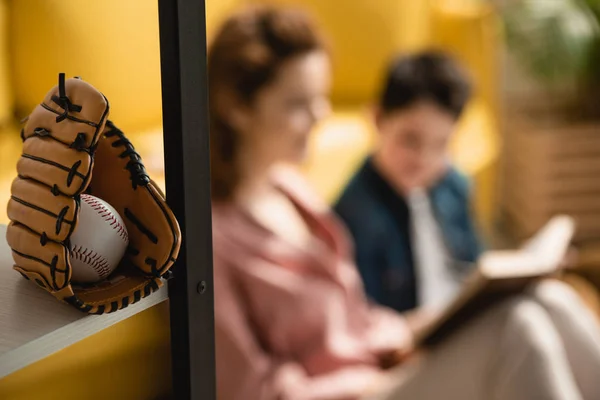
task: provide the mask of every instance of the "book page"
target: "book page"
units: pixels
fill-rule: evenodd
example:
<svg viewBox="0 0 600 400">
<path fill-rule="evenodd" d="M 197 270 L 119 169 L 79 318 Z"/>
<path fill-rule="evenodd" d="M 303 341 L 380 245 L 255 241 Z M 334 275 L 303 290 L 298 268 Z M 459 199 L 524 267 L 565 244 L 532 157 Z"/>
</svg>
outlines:
<svg viewBox="0 0 600 400">
<path fill-rule="evenodd" d="M 483 275 L 489 278 L 520 277 L 535 275 L 549 274 L 557 268 L 565 254 L 575 229 L 574 221 L 571 217 L 561 215 L 553 218 L 535 235 L 524 244 L 519 250 L 495 251 L 489 251 L 483 254 L 478 263 Z"/>
<path fill-rule="evenodd" d="M 572 218 L 565 216 L 558 216 L 553 218 L 532 238 L 528 241 L 519 250 L 490 251 L 483 254 L 478 261 L 478 267 L 466 280 L 462 289 L 453 300 L 440 312 L 440 316 L 416 335 L 415 340 L 416 344 L 425 346 L 442 340 L 444 336 L 463 324 L 477 313 L 499 299 L 521 291 L 534 280 L 552 273 L 557 269 L 565 254 L 574 232 L 575 225 Z"/>
</svg>

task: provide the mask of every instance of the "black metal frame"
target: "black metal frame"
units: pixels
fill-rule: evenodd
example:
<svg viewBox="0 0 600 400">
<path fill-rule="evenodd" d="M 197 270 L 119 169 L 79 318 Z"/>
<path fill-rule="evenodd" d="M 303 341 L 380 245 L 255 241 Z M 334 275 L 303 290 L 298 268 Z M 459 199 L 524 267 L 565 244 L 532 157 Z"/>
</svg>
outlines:
<svg viewBox="0 0 600 400">
<path fill-rule="evenodd" d="M 209 159 L 205 0 L 159 0 L 159 13 L 165 164 L 166 194 L 168 203 L 179 221 L 183 237 L 181 252 L 174 268 L 173 278 L 169 282 L 173 397 L 178 400 L 191 399 L 214 400 L 216 396 L 215 379 L 213 280 L 212 261 L 212 236 Z"/>
</svg>

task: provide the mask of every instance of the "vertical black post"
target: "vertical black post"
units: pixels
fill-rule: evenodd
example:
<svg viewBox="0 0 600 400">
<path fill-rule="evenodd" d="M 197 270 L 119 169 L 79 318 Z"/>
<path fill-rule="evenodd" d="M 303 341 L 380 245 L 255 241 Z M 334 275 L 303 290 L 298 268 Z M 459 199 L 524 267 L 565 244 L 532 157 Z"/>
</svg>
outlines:
<svg viewBox="0 0 600 400">
<path fill-rule="evenodd" d="M 214 400 L 216 396 L 215 382 L 212 244 L 209 158 L 205 0 L 159 0 L 159 16 L 165 160 L 166 197 L 181 226 L 183 237 L 181 253 L 173 269 L 174 277 L 169 282 L 172 364 L 173 398 L 179 400 L 191 399 Z"/>
</svg>

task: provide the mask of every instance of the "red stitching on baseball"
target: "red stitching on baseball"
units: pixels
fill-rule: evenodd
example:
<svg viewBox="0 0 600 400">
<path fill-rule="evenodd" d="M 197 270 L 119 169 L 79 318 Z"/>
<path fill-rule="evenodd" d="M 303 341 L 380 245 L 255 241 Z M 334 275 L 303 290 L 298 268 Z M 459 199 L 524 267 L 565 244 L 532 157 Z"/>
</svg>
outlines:
<svg viewBox="0 0 600 400">
<path fill-rule="evenodd" d="M 102 217 L 105 221 L 109 222 L 109 224 L 117 233 L 121 238 L 121 239 L 127 243 L 129 242 L 128 235 L 126 228 L 122 225 L 108 208 L 107 208 L 100 202 L 88 195 L 82 194 L 80 198 Z"/>
<path fill-rule="evenodd" d="M 87 264 L 95 270 L 98 274 L 100 278 L 105 278 L 110 274 L 110 270 L 108 261 L 102 256 L 93 251 L 93 250 L 81 247 L 81 246 L 76 245 L 71 249 L 72 254 L 72 258 L 76 259 L 83 262 Z"/>
</svg>

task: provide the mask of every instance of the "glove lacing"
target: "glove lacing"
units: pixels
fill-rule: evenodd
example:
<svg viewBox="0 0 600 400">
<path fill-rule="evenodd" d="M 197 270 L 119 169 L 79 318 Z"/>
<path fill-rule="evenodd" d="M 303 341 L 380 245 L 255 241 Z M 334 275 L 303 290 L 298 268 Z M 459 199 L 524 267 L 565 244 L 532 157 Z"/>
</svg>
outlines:
<svg viewBox="0 0 600 400">
<path fill-rule="evenodd" d="M 69 111 L 74 112 L 79 112 L 82 110 L 82 106 L 73 104 L 69 98 L 66 94 L 65 81 L 65 74 L 60 72 L 59 77 L 59 86 L 58 84 L 59 92 L 59 96 L 52 96 L 52 100 L 63 109 L 63 113 L 56 117 L 56 122 L 58 123 L 66 119 L 68 116 Z"/>
<path fill-rule="evenodd" d="M 122 146 L 126 149 L 118 156 L 121 158 L 129 157 L 129 160 L 125 168 L 130 172 L 130 177 L 132 182 L 132 186 L 134 190 L 139 186 L 146 186 L 151 181 L 142 162 L 140 155 L 135 151 L 134 147 L 128 139 L 124 136 L 123 132 L 116 127 L 111 121 L 107 121 L 106 126 L 110 129 L 105 132 L 105 137 L 109 138 L 117 135 L 119 139 L 112 143 L 112 147 L 117 147 Z"/>
</svg>

